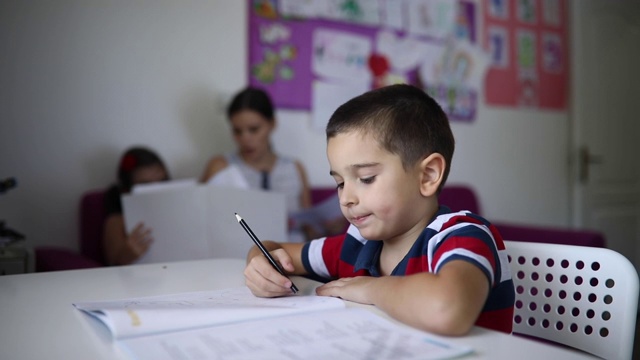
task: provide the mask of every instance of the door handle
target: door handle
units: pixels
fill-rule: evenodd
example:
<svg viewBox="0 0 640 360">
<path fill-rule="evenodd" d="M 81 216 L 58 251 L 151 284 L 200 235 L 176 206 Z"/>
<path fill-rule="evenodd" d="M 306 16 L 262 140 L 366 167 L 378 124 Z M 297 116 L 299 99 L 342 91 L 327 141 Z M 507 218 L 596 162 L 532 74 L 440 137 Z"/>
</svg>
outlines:
<svg viewBox="0 0 640 360">
<path fill-rule="evenodd" d="M 589 165 L 601 164 L 604 162 L 602 156 L 592 154 L 587 146 L 582 146 L 579 150 L 579 177 L 580 183 L 585 184 L 589 181 Z"/>
</svg>

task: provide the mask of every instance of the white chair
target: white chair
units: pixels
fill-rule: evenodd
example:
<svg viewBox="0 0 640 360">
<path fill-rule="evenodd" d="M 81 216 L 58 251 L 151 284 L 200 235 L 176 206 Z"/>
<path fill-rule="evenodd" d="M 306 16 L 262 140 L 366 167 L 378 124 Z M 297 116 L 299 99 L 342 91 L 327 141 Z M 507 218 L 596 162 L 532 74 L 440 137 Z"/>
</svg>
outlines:
<svg viewBox="0 0 640 360">
<path fill-rule="evenodd" d="M 513 332 L 544 339 L 569 346 L 606 359 L 631 359 L 633 350 L 639 286 L 638 273 L 629 260 L 617 252 L 603 248 L 510 241 L 505 242 L 509 257 L 516 294 Z"/>
</svg>

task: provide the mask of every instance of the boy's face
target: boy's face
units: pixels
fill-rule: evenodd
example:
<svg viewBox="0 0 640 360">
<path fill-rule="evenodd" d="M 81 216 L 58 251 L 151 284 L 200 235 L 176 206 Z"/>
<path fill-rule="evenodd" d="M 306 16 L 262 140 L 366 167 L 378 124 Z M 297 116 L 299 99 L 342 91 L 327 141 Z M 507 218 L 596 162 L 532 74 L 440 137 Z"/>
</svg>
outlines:
<svg viewBox="0 0 640 360">
<path fill-rule="evenodd" d="M 419 207 L 424 207 L 424 202 L 420 190 L 420 169 L 418 165 L 408 171 L 403 168 L 400 157 L 383 149 L 372 136 L 353 131 L 330 138 L 327 144 L 327 152 L 331 173 L 337 185 L 342 212 L 349 222 L 358 228 L 362 236 L 371 240 L 392 240 L 411 231 L 415 225 L 422 221 L 423 211 L 419 211 Z"/>
</svg>

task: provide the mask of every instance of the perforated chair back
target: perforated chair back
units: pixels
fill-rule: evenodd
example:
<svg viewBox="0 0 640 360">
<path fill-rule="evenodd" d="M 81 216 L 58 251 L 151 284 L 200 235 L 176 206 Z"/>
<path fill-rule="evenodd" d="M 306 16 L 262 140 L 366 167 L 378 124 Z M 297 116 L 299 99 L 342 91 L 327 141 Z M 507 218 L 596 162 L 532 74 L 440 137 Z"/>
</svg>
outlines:
<svg viewBox="0 0 640 360">
<path fill-rule="evenodd" d="M 633 348 L 637 310 L 639 285 L 638 274 L 630 261 L 620 254 L 609 249 L 578 246 L 512 241 L 505 241 L 516 292 L 516 300 L 514 316 L 514 332 L 563 344 L 606 359 L 631 359 Z"/>
</svg>

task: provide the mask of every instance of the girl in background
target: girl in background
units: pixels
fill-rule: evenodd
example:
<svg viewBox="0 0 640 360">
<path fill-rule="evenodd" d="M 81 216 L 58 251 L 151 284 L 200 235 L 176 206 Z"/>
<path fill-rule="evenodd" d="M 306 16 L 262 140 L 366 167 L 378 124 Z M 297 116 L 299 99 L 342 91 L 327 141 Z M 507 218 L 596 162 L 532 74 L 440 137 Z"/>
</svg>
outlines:
<svg viewBox="0 0 640 360">
<path fill-rule="evenodd" d="M 231 165 L 237 167 L 250 188 L 259 189 L 284 193 L 288 215 L 303 209 L 311 207 L 311 195 L 304 166 L 298 161 L 275 153 L 271 144 L 271 135 L 276 125 L 272 101 L 266 92 L 257 88 L 248 87 L 235 95 L 227 109 L 227 116 L 231 125 L 233 138 L 238 147 L 236 152 L 215 156 L 209 161 L 201 177 L 200 181 L 204 183 L 208 182 L 217 174 Z M 304 240 L 302 233 L 290 232 L 290 241 L 299 242 Z"/>
<path fill-rule="evenodd" d="M 103 230 L 103 251 L 107 265 L 125 265 L 130 264 L 146 253 L 153 241 L 151 229 L 138 222 L 131 233 L 127 233 L 122 212 L 121 195 L 130 192 L 134 185 L 169 180 L 169 173 L 164 163 L 154 151 L 143 147 L 133 147 L 126 151 L 121 157 L 118 169 L 118 183 L 110 187 L 105 196 L 105 205 L 106 217 Z"/>
</svg>

